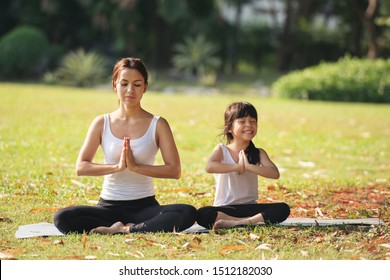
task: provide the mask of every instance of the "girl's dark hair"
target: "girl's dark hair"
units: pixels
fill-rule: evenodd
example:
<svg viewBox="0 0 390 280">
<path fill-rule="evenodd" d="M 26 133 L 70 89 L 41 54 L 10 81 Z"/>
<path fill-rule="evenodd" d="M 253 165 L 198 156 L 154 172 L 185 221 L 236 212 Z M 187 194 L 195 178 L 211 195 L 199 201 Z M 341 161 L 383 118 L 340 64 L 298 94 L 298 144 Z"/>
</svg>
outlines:
<svg viewBox="0 0 390 280">
<path fill-rule="evenodd" d="M 232 127 L 233 123 L 236 119 L 245 117 L 249 116 L 253 118 L 257 121 L 258 119 L 257 111 L 253 105 L 247 102 L 234 102 L 228 106 L 225 112 L 224 117 L 224 127 L 222 135 L 227 139 L 227 144 L 232 143 L 233 137 L 230 131 Z M 246 148 L 245 153 L 248 159 L 251 164 L 256 164 L 260 163 L 259 149 L 255 147 L 254 143 L 250 140 L 249 146 Z"/>
<path fill-rule="evenodd" d="M 148 72 L 146 67 L 142 60 L 138 58 L 130 57 L 128 58 L 123 58 L 118 61 L 115 65 L 113 69 L 112 78 L 112 83 L 113 87 L 114 87 L 119 75 L 120 71 L 125 68 L 134 69 L 140 72 L 144 79 L 145 84 L 148 84 Z"/>
</svg>

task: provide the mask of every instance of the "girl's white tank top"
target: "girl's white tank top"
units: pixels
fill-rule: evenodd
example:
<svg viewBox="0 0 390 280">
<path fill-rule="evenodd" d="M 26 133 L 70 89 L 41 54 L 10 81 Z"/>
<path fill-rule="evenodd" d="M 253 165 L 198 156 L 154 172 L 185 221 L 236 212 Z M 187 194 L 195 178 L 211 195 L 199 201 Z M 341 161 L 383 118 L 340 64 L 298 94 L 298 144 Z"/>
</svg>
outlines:
<svg viewBox="0 0 390 280">
<path fill-rule="evenodd" d="M 100 197 L 106 200 L 135 200 L 155 195 L 154 186 L 152 177 L 147 176 L 125 169 L 123 171 L 107 175 L 105 175 L 102 189 Z M 141 138 L 130 140 L 130 146 L 137 164 L 138 163 L 149 165 L 153 165 L 158 151 L 158 147 L 155 140 L 157 121 L 158 123 L 159 116 L 154 116 L 145 134 Z M 119 163 L 123 145 L 123 140 L 116 137 L 112 134 L 110 126 L 110 118 L 108 114 L 104 114 L 104 124 L 101 147 L 103 151 L 105 164 L 115 164 Z"/>
<path fill-rule="evenodd" d="M 244 204 L 255 203 L 258 198 L 258 178 L 257 174 L 247 171 L 240 175 L 236 172 L 217 174 L 213 174 L 216 182 L 216 190 L 214 202 L 214 206 L 218 206 L 240 204 Z M 233 159 L 226 145 L 222 144 L 218 144 L 221 146 L 223 153 L 223 163 L 228 164 L 234 164 L 236 163 Z"/>
</svg>

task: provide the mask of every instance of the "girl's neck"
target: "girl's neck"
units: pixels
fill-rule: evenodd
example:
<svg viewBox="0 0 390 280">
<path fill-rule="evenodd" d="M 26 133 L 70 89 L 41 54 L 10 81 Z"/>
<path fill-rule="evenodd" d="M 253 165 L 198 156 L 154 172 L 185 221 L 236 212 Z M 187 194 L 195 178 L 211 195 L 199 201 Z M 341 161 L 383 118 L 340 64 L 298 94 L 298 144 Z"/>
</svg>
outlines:
<svg viewBox="0 0 390 280">
<path fill-rule="evenodd" d="M 250 142 L 248 141 L 235 141 L 233 140 L 232 142 L 227 145 L 230 149 L 237 151 L 244 150 L 248 147 Z"/>
</svg>

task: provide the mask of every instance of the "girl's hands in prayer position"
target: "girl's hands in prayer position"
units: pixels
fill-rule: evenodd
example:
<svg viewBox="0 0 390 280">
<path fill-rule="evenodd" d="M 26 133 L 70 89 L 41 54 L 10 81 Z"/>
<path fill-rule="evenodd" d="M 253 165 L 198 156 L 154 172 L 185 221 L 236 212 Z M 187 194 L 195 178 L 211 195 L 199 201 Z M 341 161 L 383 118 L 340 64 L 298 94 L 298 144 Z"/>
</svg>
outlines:
<svg viewBox="0 0 390 280">
<path fill-rule="evenodd" d="M 246 156 L 244 151 L 242 149 L 239 153 L 239 160 L 238 164 L 240 167 L 238 171 L 239 176 L 240 175 L 244 173 L 249 163 Z"/>
</svg>

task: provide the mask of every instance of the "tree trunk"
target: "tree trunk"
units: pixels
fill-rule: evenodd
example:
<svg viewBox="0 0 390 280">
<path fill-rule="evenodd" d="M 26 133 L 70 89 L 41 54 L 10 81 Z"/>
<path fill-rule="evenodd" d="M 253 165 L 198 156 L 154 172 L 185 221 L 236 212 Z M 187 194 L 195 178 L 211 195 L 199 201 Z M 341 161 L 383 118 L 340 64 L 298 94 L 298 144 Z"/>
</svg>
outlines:
<svg viewBox="0 0 390 280">
<path fill-rule="evenodd" d="M 287 53 L 288 47 L 287 45 L 290 39 L 291 30 L 292 16 L 293 9 L 292 4 L 292 0 L 285 0 L 286 7 L 285 10 L 285 19 L 282 32 L 280 36 L 279 44 L 278 49 L 277 68 L 280 72 L 286 70 L 287 60 Z"/>
<path fill-rule="evenodd" d="M 369 49 L 368 47 L 367 57 L 370 59 L 375 59 L 378 55 L 378 48 L 377 37 L 375 29 L 375 15 L 377 8 L 378 4 L 378 0 L 368 0 L 368 5 L 365 10 L 361 5 L 360 7 L 359 3 L 355 0 L 349 0 L 349 4 L 351 5 L 353 10 L 362 23 L 366 32 L 368 36 L 368 41 Z"/>
</svg>

